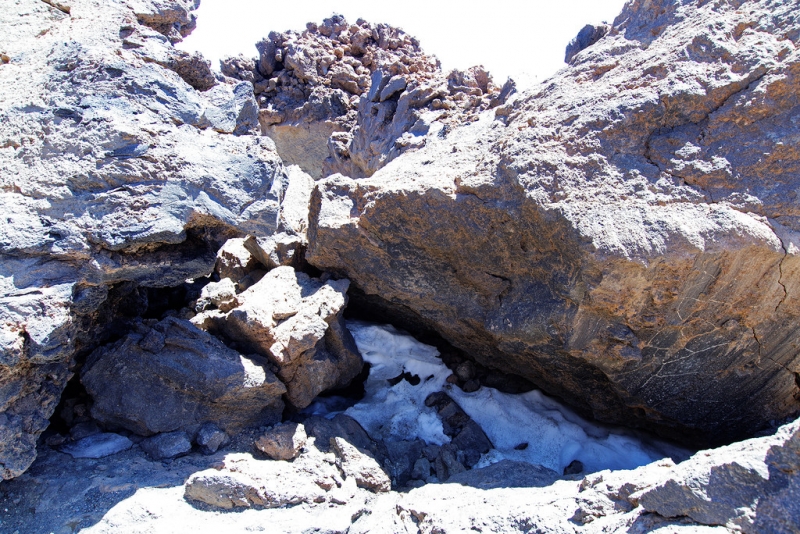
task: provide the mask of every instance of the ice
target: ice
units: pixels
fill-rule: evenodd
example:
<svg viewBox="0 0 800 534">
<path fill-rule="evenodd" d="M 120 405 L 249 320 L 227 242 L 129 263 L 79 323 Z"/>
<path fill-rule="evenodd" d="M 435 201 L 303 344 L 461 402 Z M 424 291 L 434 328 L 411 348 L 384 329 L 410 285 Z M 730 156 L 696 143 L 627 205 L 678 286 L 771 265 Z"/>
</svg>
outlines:
<svg viewBox="0 0 800 534">
<path fill-rule="evenodd" d="M 438 357 L 439 351 L 390 326 L 353 321 L 347 324 L 364 359 L 371 364 L 370 373 L 365 385 L 366 398 L 344 412 L 362 424 L 369 434 L 382 439 L 407 440 L 418 438 L 430 443 L 443 444 L 449 442 L 436 411 L 423 405 L 425 398 L 432 393 L 444 390 L 485 432 L 495 447 L 479 461 L 478 467 L 509 459 L 544 466 L 560 473 L 574 460 L 582 462 L 585 473 L 608 469 L 631 469 L 671 456 L 676 459 L 688 458 L 689 452 L 651 437 L 622 428 L 606 426 L 586 420 L 564 405 L 538 391 L 515 395 L 484 387 L 473 393 L 467 393 L 445 381 L 451 372 Z M 388 381 L 404 374 L 419 376 L 420 382 L 416 387 L 405 379 L 391 386 Z"/>
<path fill-rule="evenodd" d="M 583 463 L 585 472 L 593 472 L 605 469 L 632 469 L 680 452 L 671 446 L 654 439 L 647 440 L 626 429 L 608 427 L 583 419 L 567 407 L 537 391 L 516 395 L 507 394 L 485 387 L 473 393 L 466 393 L 454 386 L 449 394 L 475 422 L 479 424 L 492 442 L 496 450 L 483 458 L 479 466 L 487 465 L 503 459 L 523 461 L 544 466 L 561 473 L 574 459 Z M 520 451 L 514 448 L 527 443 L 527 447 Z"/>
<path fill-rule="evenodd" d="M 435 348 L 424 344 L 388 325 L 375 325 L 350 320 L 347 324 L 365 361 L 371 364 L 369 375 L 365 383 L 365 398 L 344 413 L 357 420 L 371 436 L 382 439 L 403 440 L 421 439 L 429 443 L 442 444 L 449 442 L 449 438 L 444 434 L 442 424 L 435 410 L 424 405 L 425 398 L 430 394 L 441 390 L 450 372 L 442 363 Z M 398 377 L 404 373 L 419 376 L 421 382 L 415 386 L 403 379 L 393 386 L 389 386 L 388 380 Z"/>
</svg>

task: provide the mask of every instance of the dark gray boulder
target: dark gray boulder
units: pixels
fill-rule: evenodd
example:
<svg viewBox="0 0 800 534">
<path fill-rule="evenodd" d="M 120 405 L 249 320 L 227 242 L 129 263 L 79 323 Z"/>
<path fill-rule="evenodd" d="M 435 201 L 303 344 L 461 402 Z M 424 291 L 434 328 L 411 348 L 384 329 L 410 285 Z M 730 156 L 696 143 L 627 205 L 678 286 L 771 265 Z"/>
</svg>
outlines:
<svg viewBox="0 0 800 534">
<path fill-rule="evenodd" d="M 124 428 L 144 436 L 179 430 L 194 432 L 205 422 L 213 422 L 224 430 L 235 431 L 249 425 L 271 424 L 279 421 L 283 410 L 282 394 L 287 390 L 268 368 L 226 347 L 217 339 L 186 321 L 170 317 L 158 323 L 151 329 L 144 327 L 113 344 L 99 349 L 89 356 L 80 379 L 93 399 L 92 416 L 107 426 Z M 151 342 L 158 337 L 159 343 Z"/>
<path fill-rule="evenodd" d="M 181 431 L 162 433 L 143 440 L 139 445 L 152 460 L 164 460 L 176 458 L 182 456 L 191 452 L 192 446 L 188 434 Z"/>
</svg>

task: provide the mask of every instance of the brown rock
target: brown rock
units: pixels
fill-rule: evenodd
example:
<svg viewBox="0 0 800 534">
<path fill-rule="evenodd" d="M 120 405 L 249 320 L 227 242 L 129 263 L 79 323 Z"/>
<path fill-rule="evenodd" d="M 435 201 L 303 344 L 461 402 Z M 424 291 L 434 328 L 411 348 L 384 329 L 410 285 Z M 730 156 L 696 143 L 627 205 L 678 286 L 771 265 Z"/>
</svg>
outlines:
<svg viewBox="0 0 800 534">
<path fill-rule="evenodd" d="M 391 490 L 391 481 L 388 476 L 381 468 L 376 460 L 355 447 L 342 438 L 335 437 L 329 442 L 341 465 L 341 469 L 345 476 L 354 478 L 358 486 L 376 492 L 387 492 Z"/>
<path fill-rule="evenodd" d="M 291 460 L 298 456 L 306 443 L 307 436 L 303 425 L 295 423 L 287 423 L 275 426 L 256 440 L 255 447 L 274 460 Z"/>
<path fill-rule="evenodd" d="M 638 0 L 630 3 L 605 37 L 573 58 L 573 64 L 535 91 L 498 108 L 496 116 L 451 130 L 441 143 L 429 143 L 367 179 L 327 178 L 313 192 L 307 260 L 318 268 L 343 274 L 390 313 L 414 314 L 419 325 L 433 329 L 484 366 L 522 376 L 588 415 L 607 421 L 650 428 L 679 439 L 731 440 L 798 411 L 800 358 L 794 341 L 800 328 L 800 213 L 793 195 L 800 186 L 795 137 L 800 57 L 782 36 L 800 32 L 788 8 L 756 3 L 750 12 L 722 3 L 691 4 Z M 451 86 L 483 92 L 477 71 L 473 80 L 454 75 Z M 387 112 L 376 108 L 375 120 L 384 120 Z M 410 89 L 399 97 L 397 113 Z"/>
<path fill-rule="evenodd" d="M 214 324 L 247 349 L 268 358 L 278 369 L 278 376 L 286 384 L 288 401 L 296 408 L 305 408 L 320 393 L 328 389 L 345 387 L 361 371 L 362 361 L 351 335 L 344 326 L 342 313 L 346 304 L 349 282 L 345 279 L 322 282 L 285 265 L 271 270 L 258 282 L 237 296 L 238 305 L 223 318 L 214 319 Z"/>
</svg>

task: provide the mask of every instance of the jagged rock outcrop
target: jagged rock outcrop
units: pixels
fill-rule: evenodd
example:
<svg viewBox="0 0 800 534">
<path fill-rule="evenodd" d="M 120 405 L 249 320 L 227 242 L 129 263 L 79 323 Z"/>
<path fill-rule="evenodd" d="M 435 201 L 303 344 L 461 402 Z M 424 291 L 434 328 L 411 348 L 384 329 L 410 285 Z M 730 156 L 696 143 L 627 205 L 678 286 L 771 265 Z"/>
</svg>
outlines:
<svg viewBox="0 0 800 534">
<path fill-rule="evenodd" d="M 0 10 L 0 46 L 4 58 L 0 66 L 0 197 L 4 210 L 0 231 L 0 473 L 3 479 L 19 475 L 34 460 L 36 437 L 44 430 L 70 375 L 72 359 L 108 339 L 101 327 L 117 315 L 142 313 L 148 306 L 142 288 L 175 286 L 213 272 L 216 249 L 229 237 L 251 233 L 267 236 L 278 227 L 279 207 L 288 179 L 271 140 L 257 135 L 237 135 L 257 131 L 257 109 L 250 83 L 229 84 L 210 79 L 207 62 L 190 60 L 171 45 L 194 26 L 193 1 L 111 3 L 81 0 L 45 3 L 39 0 L 19 0 L 12 8 Z"/>
<path fill-rule="evenodd" d="M 300 409 L 307 407 L 317 395 L 327 390 L 346 387 L 361 371 L 363 362 L 351 334 L 345 327 L 343 313 L 346 304 L 349 281 L 345 279 L 324 281 L 311 277 L 288 266 L 281 266 L 273 269 L 256 283 L 230 300 L 220 309 L 211 309 L 195 316 L 192 321 L 214 333 L 225 335 L 249 353 L 256 353 L 270 361 L 276 374 L 286 386 L 286 398 L 293 407 Z"/>
<path fill-rule="evenodd" d="M 368 176 L 407 150 L 424 146 L 427 133 L 439 134 L 454 125 L 475 120 L 478 113 L 503 101 L 513 89 L 511 82 L 501 90 L 482 67 L 443 74 L 436 58 L 425 54 L 416 40 L 399 29 L 383 24 L 371 24 L 361 19 L 351 25 L 339 14 L 318 24 L 309 23 L 305 32 L 272 33 L 256 45 L 259 55 L 252 59 L 239 57 L 222 60 L 222 74 L 253 83 L 260 107 L 260 119 L 263 132 L 274 140 L 285 162 L 298 165 L 316 179 L 338 172 L 355 177 Z"/>
<path fill-rule="evenodd" d="M 336 175 L 318 183 L 312 199 L 307 260 L 317 267 L 347 277 L 373 304 L 402 316 L 421 330 L 432 329 L 488 367 L 519 374 L 597 419 L 650 428 L 676 438 L 719 442 L 743 436 L 800 410 L 798 335 L 800 322 L 797 190 L 800 186 L 796 151 L 800 28 L 795 5 L 772 1 L 706 2 L 636 0 L 627 4 L 604 38 L 575 55 L 571 65 L 540 86 L 442 138 L 428 139 L 426 146 L 393 161 L 365 180 Z"/>
</svg>

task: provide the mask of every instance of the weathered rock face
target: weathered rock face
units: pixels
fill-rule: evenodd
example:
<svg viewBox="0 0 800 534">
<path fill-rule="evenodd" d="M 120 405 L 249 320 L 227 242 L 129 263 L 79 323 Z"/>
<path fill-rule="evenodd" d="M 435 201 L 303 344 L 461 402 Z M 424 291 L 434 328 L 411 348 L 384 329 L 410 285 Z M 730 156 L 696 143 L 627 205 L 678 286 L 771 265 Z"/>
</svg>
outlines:
<svg viewBox="0 0 800 534">
<path fill-rule="evenodd" d="M 282 398 L 287 389 L 264 364 L 247 358 L 228 348 L 212 336 L 184 320 L 168 318 L 150 328 L 144 327 L 113 344 L 102 347 L 88 357 L 81 374 L 81 380 L 94 402 L 90 413 L 95 419 L 110 427 L 120 427 L 144 436 L 180 430 L 195 434 L 203 423 L 211 422 L 232 433 L 247 426 L 270 424 L 280 421 L 284 406 Z"/>
<path fill-rule="evenodd" d="M 316 266 L 348 277 L 367 296 L 435 331 L 485 365 L 521 375 L 598 419 L 653 428 L 673 437 L 725 441 L 800 410 L 798 338 L 800 266 L 796 191 L 800 186 L 796 146 L 800 55 L 794 50 L 800 36 L 795 5 L 772 2 L 667 2 L 636 0 L 627 5 L 606 36 L 573 57 L 572 64 L 533 92 L 516 98 L 488 115 L 388 164 L 369 179 L 355 180 L 337 175 L 319 183 L 313 195 L 307 259 Z"/>
<path fill-rule="evenodd" d="M 425 54 L 416 40 L 399 29 L 383 24 L 374 25 L 362 20 L 351 25 L 339 14 L 318 25 L 309 23 L 305 32 L 272 33 L 256 45 L 260 56 L 253 59 L 238 57 L 221 61 L 223 75 L 253 83 L 260 108 L 260 119 L 263 132 L 274 140 L 284 161 L 298 165 L 316 179 L 338 172 L 357 177 L 368 176 L 405 151 L 423 146 L 428 132 L 476 119 L 477 113 L 501 102 L 513 88 L 510 84 L 502 94 L 488 73 L 480 67 L 444 74 L 436 58 Z"/>
<path fill-rule="evenodd" d="M 250 84 L 217 84 L 205 61 L 176 50 L 171 45 L 193 28 L 192 1 L 116 3 L 76 0 L 65 3 L 22 0 L 0 13 L 0 96 L 0 201 L 5 209 L 0 228 L 0 473 L 4 479 L 20 474 L 35 457 L 35 439 L 44 429 L 70 374 L 70 360 L 79 351 L 89 351 L 97 342 L 93 325 L 109 317 L 99 317 L 97 311 L 109 298 L 109 291 L 127 284 L 149 287 L 173 286 L 212 273 L 216 249 L 229 236 L 251 232 L 266 235 L 276 229 L 286 176 L 270 139 L 244 134 L 257 128 L 257 110 Z"/>
<path fill-rule="evenodd" d="M 309 405 L 318 394 L 326 390 L 345 387 L 360 373 L 363 363 L 352 336 L 344 325 L 343 312 L 347 302 L 346 292 L 350 282 L 345 279 L 320 281 L 285 265 L 273 269 L 254 285 L 238 295 L 226 314 L 216 309 L 196 316 L 192 321 L 215 332 L 223 333 L 250 353 L 260 354 L 274 365 L 276 374 L 286 385 L 287 400 L 296 408 L 301 409 Z"/>
</svg>

